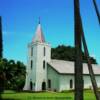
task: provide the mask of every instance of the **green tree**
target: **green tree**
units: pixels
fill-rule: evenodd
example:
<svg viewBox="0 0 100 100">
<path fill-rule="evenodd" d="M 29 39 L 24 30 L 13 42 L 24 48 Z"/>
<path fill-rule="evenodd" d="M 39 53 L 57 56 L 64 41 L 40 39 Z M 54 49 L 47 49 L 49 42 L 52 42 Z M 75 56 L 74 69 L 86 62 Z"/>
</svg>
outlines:
<svg viewBox="0 0 100 100">
<path fill-rule="evenodd" d="M 75 61 L 75 48 L 70 46 L 60 45 L 55 48 L 52 48 L 51 51 L 51 58 L 53 59 L 66 60 L 71 61 Z M 85 55 L 82 51 L 82 54 L 83 62 L 87 62 L 87 60 Z M 91 61 L 93 64 L 97 64 L 96 58 L 95 60 L 93 57 L 90 57 Z"/>
<path fill-rule="evenodd" d="M 4 89 L 4 85 L 5 77 L 5 73 L 3 72 L 4 66 L 2 60 L 0 58 L 0 93 L 2 93 Z M 1 96 L 0 98 L 1 100 Z"/>
<path fill-rule="evenodd" d="M 22 90 L 23 86 L 24 86 L 25 78 L 26 71 L 25 70 L 25 66 L 22 62 L 18 61 L 16 62 L 13 60 L 2 59 L 0 62 L 0 70 L 3 74 L 5 76 L 4 80 L 5 78 L 5 89 L 21 90 Z"/>
</svg>

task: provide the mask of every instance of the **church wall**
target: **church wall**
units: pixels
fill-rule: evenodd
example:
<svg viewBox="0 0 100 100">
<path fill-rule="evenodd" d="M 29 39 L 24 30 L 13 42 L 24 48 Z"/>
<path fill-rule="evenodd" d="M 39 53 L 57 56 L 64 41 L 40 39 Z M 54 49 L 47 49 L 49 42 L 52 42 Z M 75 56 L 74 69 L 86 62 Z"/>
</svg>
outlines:
<svg viewBox="0 0 100 100">
<path fill-rule="evenodd" d="M 27 63 L 26 74 L 26 80 L 24 88 L 24 90 L 30 90 L 30 82 L 33 81 L 31 82 L 35 85 L 36 77 L 36 63 L 33 63 L 35 62 L 36 62 L 37 58 L 36 54 L 37 56 L 37 51 L 36 53 L 37 49 L 37 45 L 35 44 L 30 44 L 32 43 L 28 44 L 28 52 L 27 61 L 28 65 Z M 31 61 L 33 61 L 33 62 L 32 70 L 31 68 Z M 33 55 L 31 55 L 31 51 L 32 49 L 30 48 L 34 48 L 33 49 L 32 53 L 33 51 Z M 34 85 L 32 89 L 34 92 L 35 88 L 35 87 Z"/>
<path fill-rule="evenodd" d="M 59 81 L 59 91 L 65 90 L 69 90 L 74 89 L 74 79 L 74 75 L 67 74 L 69 75 L 65 74 L 64 75 L 62 74 L 58 75 L 60 76 Z M 91 90 L 92 86 L 91 80 L 89 76 L 90 75 L 84 75 L 83 80 L 84 78 L 84 89 L 89 89 L 90 88 Z M 100 76 L 95 76 L 96 78 L 97 84 L 100 89 Z M 72 88 L 70 88 L 70 80 L 72 80 L 73 81 L 72 84 L 73 84 Z"/>
<path fill-rule="evenodd" d="M 47 79 L 51 80 L 51 88 L 49 88 L 51 89 L 47 88 L 48 90 L 59 91 L 59 74 L 52 68 L 48 65 L 47 70 Z"/>
<path fill-rule="evenodd" d="M 83 80 L 84 83 L 84 88 L 92 88 L 91 80 L 90 79 L 89 75 L 84 75 L 84 79 L 83 77 L 84 81 Z"/>
<path fill-rule="evenodd" d="M 90 75 L 84 75 L 84 88 L 92 88 L 92 85 L 91 80 L 89 76 Z M 97 75 L 95 76 L 98 87 L 100 87 L 100 76 Z"/>
<path fill-rule="evenodd" d="M 45 82 L 46 84 L 46 88 L 47 86 L 47 68 L 46 64 L 49 60 L 50 62 L 50 46 L 46 44 L 42 43 L 38 43 L 37 50 L 37 55 L 36 68 L 36 91 L 41 91 L 42 89 L 42 83 Z M 45 61 L 45 68 L 43 68 L 43 61 Z M 45 56 L 44 53 L 44 46 L 45 48 Z"/>
<path fill-rule="evenodd" d="M 60 81 L 59 79 L 60 83 L 60 84 L 59 88 L 60 86 L 59 91 L 65 90 L 69 90 L 74 89 L 74 76 L 69 74 L 70 75 L 64 74 L 65 75 L 61 74 L 60 75 Z M 70 80 L 72 80 L 72 87 L 70 89 Z"/>
<path fill-rule="evenodd" d="M 100 88 L 100 75 L 97 75 L 96 77 L 96 81 L 99 88 Z"/>
</svg>

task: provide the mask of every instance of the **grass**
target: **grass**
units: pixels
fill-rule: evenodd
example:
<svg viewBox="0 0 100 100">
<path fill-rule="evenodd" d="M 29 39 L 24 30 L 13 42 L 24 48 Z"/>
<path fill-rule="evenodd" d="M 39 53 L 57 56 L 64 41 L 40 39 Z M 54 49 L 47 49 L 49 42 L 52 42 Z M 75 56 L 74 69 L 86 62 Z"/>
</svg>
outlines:
<svg viewBox="0 0 100 100">
<path fill-rule="evenodd" d="M 6 91 L 1 95 L 3 100 L 74 100 L 74 93 L 72 91 L 60 93 L 56 92 L 43 92 L 35 93 L 21 92 L 17 92 L 6 90 L 8 91 Z M 84 95 L 84 100 L 96 100 L 94 95 L 93 92 L 94 91 L 89 90 L 85 90 Z"/>
</svg>

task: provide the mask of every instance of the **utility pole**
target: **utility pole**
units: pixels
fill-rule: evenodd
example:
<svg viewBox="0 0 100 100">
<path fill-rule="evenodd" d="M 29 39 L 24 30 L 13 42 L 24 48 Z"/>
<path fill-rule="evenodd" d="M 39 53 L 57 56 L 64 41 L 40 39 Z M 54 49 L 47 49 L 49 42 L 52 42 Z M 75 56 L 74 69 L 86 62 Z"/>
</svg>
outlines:
<svg viewBox="0 0 100 100">
<path fill-rule="evenodd" d="M 89 73 L 91 80 L 93 88 L 96 98 L 96 100 L 100 100 L 100 96 L 99 94 L 97 85 L 94 73 L 92 67 L 91 60 L 90 62 L 89 54 L 85 38 L 83 29 L 81 16 L 80 13 L 79 0 L 74 0 L 74 5 L 75 9 L 74 7 L 75 12 L 74 10 L 75 14 L 75 31 L 76 29 L 75 34 L 75 42 L 76 54 L 75 69 L 75 100 L 83 100 L 83 89 L 82 91 L 83 87 L 83 84 L 81 80 L 79 80 L 83 78 L 82 73 L 83 68 L 82 70 L 81 67 L 82 69 L 82 56 L 80 52 L 79 54 L 79 49 L 81 52 L 82 47 L 80 46 L 82 45 L 81 42 L 83 43 L 84 51 L 85 55 L 86 55 L 88 67 Z M 79 72 L 80 70 L 81 72 Z M 82 93 L 79 93 L 80 92 Z"/>
<path fill-rule="evenodd" d="M 2 45 L 2 20 L 0 15 L 0 62 L 2 57 L 3 57 L 2 50 L 3 46 Z M 3 72 L 0 71 L 0 100 L 2 100 L 1 95 L 2 91 L 3 93 L 4 87 L 4 77 Z M 0 67 L 2 67 L 1 65 Z"/>
<path fill-rule="evenodd" d="M 93 2 L 95 9 L 98 19 L 100 25 L 100 15 L 96 2 L 96 0 L 93 0 Z"/>
<path fill-rule="evenodd" d="M 87 59 L 88 68 L 90 77 L 92 84 L 94 92 L 96 99 L 96 100 L 100 100 L 100 95 L 98 89 L 97 83 L 96 82 L 95 75 L 93 71 L 92 65 L 89 57 L 89 54 L 86 42 L 84 34 L 84 32 L 82 32 L 82 38 L 83 44 L 85 55 Z"/>
<path fill-rule="evenodd" d="M 75 69 L 75 100 L 83 100 L 83 71 L 82 56 L 82 48 L 81 50 L 82 46 L 81 43 L 82 45 L 81 41 L 82 41 L 81 35 L 80 24 L 80 19 L 81 21 L 80 16 L 79 10 L 80 10 L 79 4 L 79 0 L 74 0 L 74 16 L 75 20 L 74 18 L 75 23 L 74 21 L 75 25 L 74 23 L 75 28 L 74 26 L 75 30 L 75 54 L 76 56 L 75 67 L 74 71 Z"/>
<path fill-rule="evenodd" d="M 0 15 L 0 58 L 4 57 L 3 56 L 3 52 L 2 54 L 3 51 L 3 47 L 2 40 L 2 19 Z"/>
</svg>

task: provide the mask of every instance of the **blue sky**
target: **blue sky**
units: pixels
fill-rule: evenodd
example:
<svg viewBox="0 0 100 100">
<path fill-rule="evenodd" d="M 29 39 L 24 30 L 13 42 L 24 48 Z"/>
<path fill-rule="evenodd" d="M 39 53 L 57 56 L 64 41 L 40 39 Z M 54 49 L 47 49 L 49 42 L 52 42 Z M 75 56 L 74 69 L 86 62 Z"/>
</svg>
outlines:
<svg viewBox="0 0 100 100">
<path fill-rule="evenodd" d="M 3 22 L 3 32 L 4 56 L 5 57 L 9 59 L 19 60 L 24 62 L 26 65 L 27 61 L 27 44 L 32 41 L 38 21 L 39 15 L 41 18 L 41 22 L 46 41 L 50 43 L 52 47 L 56 47 L 58 45 L 62 44 L 74 46 L 74 12 L 73 1 L 75 0 L 0 0 L 0 15 L 2 16 Z M 80 0 L 81 12 L 84 29 L 86 39 L 89 50 L 91 56 L 94 56 L 97 60 L 99 64 L 100 62 L 100 37 L 100 28 L 93 5 L 92 0 Z M 99 10 L 100 12 L 100 0 L 96 0 L 98 5 Z"/>
</svg>

